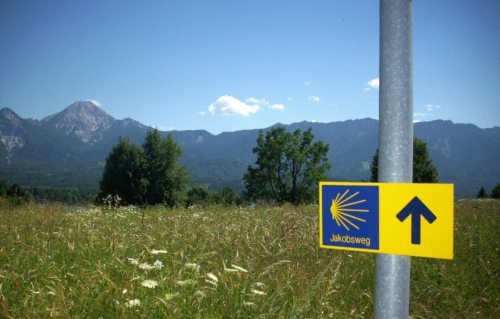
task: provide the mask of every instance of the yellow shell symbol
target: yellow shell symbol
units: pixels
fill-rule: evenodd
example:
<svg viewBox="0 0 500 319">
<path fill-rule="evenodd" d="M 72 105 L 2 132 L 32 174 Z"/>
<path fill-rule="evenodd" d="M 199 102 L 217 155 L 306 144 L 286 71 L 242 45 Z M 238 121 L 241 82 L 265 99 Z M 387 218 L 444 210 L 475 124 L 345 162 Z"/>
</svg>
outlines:
<svg viewBox="0 0 500 319">
<path fill-rule="evenodd" d="M 330 209 L 333 218 L 336 222 L 339 227 L 343 226 L 346 230 L 350 231 L 349 225 L 359 230 L 360 229 L 357 224 L 366 222 L 366 220 L 362 218 L 353 215 L 350 213 L 367 213 L 370 211 L 367 209 L 362 209 L 356 208 L 355 209 L 356 205 L 366 202 L 366 199 L 356 199 L 360 192 L 356 192 L 351 195 L 349 195 L 350 190 L 348 188 L 342 195 L 338 193 L 335 199 L 332 199 L 332 203 Z"/>
</svg>

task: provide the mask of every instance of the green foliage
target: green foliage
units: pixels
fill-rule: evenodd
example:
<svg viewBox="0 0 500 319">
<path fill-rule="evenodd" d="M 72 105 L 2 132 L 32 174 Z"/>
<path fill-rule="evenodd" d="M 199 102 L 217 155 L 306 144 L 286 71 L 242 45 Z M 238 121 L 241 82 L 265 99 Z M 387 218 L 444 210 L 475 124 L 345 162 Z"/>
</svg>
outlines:
<svg viewBox="0 0 500 319">
<path fill-rule="evenodd" d="M 413 183 L 438 183 L 438 173 L 437 169 L 432 162 L 432 160 L 428 151 L 426 143 L 421 140 L 417 138 L 414 138 L 413 145 Z M 371 174 L 370 182 L 378 182 L 378 149 L 377 149 L 372 159 L 372 162 L 370 166 Z"/>
<path fill-rule="evenodd" d="M 5 197 L 7 192 L 8 186 L 6 182 L 5 184 L 5 181 L 1 179 L 0 180 L 0 197 Z"/>
<path fill-rule="evenodd" d="M 239 200 L 238 197 L 233 189 L 229 187 L 224 187 L 218 191 L 213 194 L 213 202 L 216 204 L 226 206 L 231 206 L 237 204 Z"/>
<path fill-rule="evenodd" d="M 500 199 L 500 184 L 496 184 L 496 186 L 492 189 L 491 194 L 491 198 L 496 199 Z"/>
<path fill-rule="evenodd" d="M 143 157 L 142 150 L 125 139 L 120 139 L 119 143 L 113 148 L 110 154 L 107 158 L 104 170 L 100 184 L 100 198 L 104 198 L 108 195 L 119 195 L 124 204 L 144 204 L 145 191 L 147 184 L 144 174 L 142 161 Z"/>
<path fill-rule="evenodd" d="M 377 148 L 375 153 L 372 158 L 372 161 L 370 165 L 371 176 L 370 179 L 371 182 L 378 182 L 378 155 L 379 151 L 378 148 Z"/>
<path fill-rule="evenodd" d="M 264 135 L 261 130 L 257 139 L 257 146 L 253 148 L 253 153 L 257 155 L 256 167 L 249 166 L 244 178 L 245 188 L 245 197 L 250 200 L 262 199 L 280 204 L 287 202 L 297 204 L 315 201 L 317 188 L 317 182 L 325 176 L 330 167 L 327 157 L 329 146 L 320 141 L 312 143 L 314 137 L 310 128 L 304 132 L 299 129 L 288 133 L 284 127 L 278 127 L 269 131 Z"/>
<path fill-rule="evenodd" d="M 31 188 L 30 190 L 36 202 L 55 202 L 71 204 L 84 203 L 90 203 L 95 199 L 96 193 L 95 191 L 79 189 L 64 189 L 42 188 Z"/>
<path fill-rule="evenodd" d="M 488 196 L 484 188 L 485 187 L 481 187 L 481 188 L 478 193 L 476 197 L 476 198 L 480 199 L 487 198 Z"/>
<path fill-rule="evenodd" d="M 147 133 L 142 149 L 132 144 L 128 140 L 122 139 L 113 149 L 107 158 L 100 186 L 99 198 L 103 199 L 110 195 L 118 195 L 121 199 L 123 204 L 130 204 L 149 205 L 164 204 L 170 207 L 179 206 L 184 203 L 184 191 L 188 180 L 187 169 L 178 163 L 182 151 L 170 134 L 166 139 L 162 137 L 156 129 L 155 131 Z"/>
<path fill-rule="evenodd" d="M 150 205 L 162 203 L 170 207 L 182 206 L 185 200 L 184 194 L 188 179 L 187 169 L 178 163 L 182 150 L 176 143 L 170 134 L 164 139 L 157 130 L 147 132 L 145 141 L 143 145 L 144 167 L 145 178 L 148 182 L 145 195 L 145 202 Z"/>
<path fill-rule="evenodd" d="M 205 186 L 197 185 L 190 189 L 187 193 L 186 207 L 192 207 L 193 205 L 206 206 L 213 204 L 220 205 L 228 207 L 237 204 L 239 200 L 236 193 L 233 189 L 229 187 L 225 187 L 215 192 L 210 192 Z"/>
<path fill-rule="evenodd" d="M 416 183 L 438 183 L 438 173 L 437 168 L 433 165 L 432 160 L 429 153 L 427 149 L 427 144 L 418 138 L 414 138 L 413 149 L 413 181 Z"/>
<path fill-rule="evenodd" d="M 187 193 L 187 197 L 186 204 L 187 207 L 194 205 L 207 205 L 209 200 L 209 192 L 207 188 L 203 186 L 199 185 L 197 185 L 189 190 Z"/>
<path fill-rule="evenodd" d="M 0 178 L 0 198 L 6 198 L 7 202 L 13 205 L 21 205 L 29 202 L 31 198 L 31 194 L 29 193 L 19 185 L 16 183 L 9 186 L 2 180 Z"/>
</svg>

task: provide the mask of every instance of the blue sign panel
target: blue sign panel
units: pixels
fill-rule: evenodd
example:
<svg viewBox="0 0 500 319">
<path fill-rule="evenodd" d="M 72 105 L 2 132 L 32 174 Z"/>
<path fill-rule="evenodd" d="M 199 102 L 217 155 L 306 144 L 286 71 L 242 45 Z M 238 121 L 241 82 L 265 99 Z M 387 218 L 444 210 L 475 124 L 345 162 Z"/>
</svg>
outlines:
<svg viewBox="0 0 500 319">
<path fill-rule="evenodd" d="M 324 185 L 321 189 L 322 203 L 321 209 L 322 213 L 321 220 L 323 228 L 321 241 L 323 246 L 331 246 L 362 249 L 367 250 L 379 250 L 379 186 L 331 185 Z"/>
</svg>

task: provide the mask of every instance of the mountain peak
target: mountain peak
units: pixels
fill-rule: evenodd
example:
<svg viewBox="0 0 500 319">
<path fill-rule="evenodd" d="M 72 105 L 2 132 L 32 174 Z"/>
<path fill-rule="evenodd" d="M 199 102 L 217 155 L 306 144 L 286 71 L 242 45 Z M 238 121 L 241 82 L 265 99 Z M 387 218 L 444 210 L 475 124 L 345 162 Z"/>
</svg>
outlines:
<svg viewBox="0 0 500 319">
<path fill-rule="evenodd" d="M 101 140 L 105 131 L 111 126 L 115 119 L 106 113 L 100 106 L 99 102 L 92 100 L 87 100 L 85 101 L 78 101 L 73 103 L 57 114 L 45 118 L 41 121 L 44 125 L 63 132 L 66 135 L 74 135 L 80 140 L 86 143 L 92 143 Z"/>
<path fill-rule="evenodd" d="M 12 124 L 19 125 L 22 119 L 12 110 L 9 108 L 5 107 L 0 110 L 0 118 L 5 119 L 12 123 Z"/>
<path fill-rule="evenodd" d="M 98 101 L 92 100 L 87 100 L 83 101 L 76 101 L 64 109 L 61 113 L 64 112 L 69 113 L 67 112 L 84 113 L 95 113 L 99 114 L 100 113 L 109 116 L 102 108 L 100 103 Z"/>
</svg>

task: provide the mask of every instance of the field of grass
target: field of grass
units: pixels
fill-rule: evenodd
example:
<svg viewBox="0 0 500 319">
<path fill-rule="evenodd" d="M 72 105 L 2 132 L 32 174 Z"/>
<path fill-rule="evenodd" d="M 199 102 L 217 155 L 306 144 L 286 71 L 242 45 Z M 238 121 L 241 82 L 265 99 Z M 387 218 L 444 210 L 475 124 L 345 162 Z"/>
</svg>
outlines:
<svg viewBox="0 0 500 319">
<path fill-rule="evenodd" d="M 106 209 L 89 207 L 76 209 L 65 206 L 31 204 L 17 208 L 0 203 L 0 318 L 369 318 L 373 316 L 374 267 L 375 254 L 319 249 L 317 206 L 292 207 L 230 208 L 213 207 L 188 210 L 149 209 L 145 212 L 132 208 Z M 455 258 L 451 261 L 412 257 L 412 271 L 410 308 L 411 318 L 500 318 L 500 201 L 457 201 L 455 213 Z"/>
</svg>

